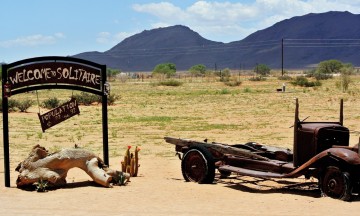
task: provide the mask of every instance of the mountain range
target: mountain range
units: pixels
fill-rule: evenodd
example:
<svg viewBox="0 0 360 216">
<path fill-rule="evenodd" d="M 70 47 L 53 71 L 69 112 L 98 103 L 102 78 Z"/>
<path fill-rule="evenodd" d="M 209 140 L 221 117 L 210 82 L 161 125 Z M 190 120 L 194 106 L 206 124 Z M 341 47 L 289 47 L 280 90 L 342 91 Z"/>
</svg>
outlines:
<svg viewBox="0 0 360 216">
<path fill-rule="evenodd" d="M 103 52 L 86 52 L 75 55 L 75 57 L 84 59 L 107 65 L 107 67 L 119 69 L 126 72 L 145 71 L 152 71 L 157 64 L 170 62 L 176 64 L 177 70 L 188 70 L 192 65 L 203 64 L 208 68 L 220 69 L 224 68 L 237 69 L 251 69 L 257 64 L 265 64 L 274 69 L 303 69 L 311 67 L 325 60 L 334 59 L 360 66 L 360 53 L 358 49 L 360 45 L 360 15 L 353 14 L 348 12 L 330 12 L 316 14 L 312 13 L 302 16 L 295 17 L 281 21 L 268 28 L 258 31 L 241 40 L 228 43 L 217 42 L 206 39 L 188 27 L 180 25 L 143 31 L 125 39 L 107 51 Z"/>
</svg>

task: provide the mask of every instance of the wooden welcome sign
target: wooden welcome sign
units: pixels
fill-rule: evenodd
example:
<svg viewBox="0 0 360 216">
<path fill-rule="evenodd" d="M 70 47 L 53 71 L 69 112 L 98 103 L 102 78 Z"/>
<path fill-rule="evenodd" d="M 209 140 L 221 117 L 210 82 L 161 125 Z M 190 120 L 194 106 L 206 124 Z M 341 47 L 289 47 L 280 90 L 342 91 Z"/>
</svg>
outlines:
<svg viewBox="0 0 360 216">
<path fill-rule="evenodd" d="M 9 97 L 18 94 L 37 90 L 48 89 L 64 89 L 81 91 L 91 93 L 101 97 L 102 105 L 102 125 L 104 164 L 109 165 L 108 142 L 108 127 L 107 98 L 109 94 L 109 85 L 106 81 L 106 65 L 102 65 L 89 61 L 71 57 L 49 56 L 38 57 L 22 60 L 8 64 L 2 64 L 2 96 L 3 118 L 3 133 L 4 167 L 5 186 L 10 188 L 10 172 L 9 127 L 8 103 Z M 43 131 L 75 115 L 80 113 L 78 103 L 75 99 L 71 100 L 48 112 L 39 116 L 41 126 Z"/>
<path fill-rule="evenodd" d="M 78 104 L 75 98 L 72 98 L 71 100 L 54 109 L 49 111 L 44 114 L 38 114 L 42 129 L 43 133 L 47 129 L 64 121 L 70 118 L 75 115 L 80 114 L 80 110 L 79 109 Z"/>
</svg>

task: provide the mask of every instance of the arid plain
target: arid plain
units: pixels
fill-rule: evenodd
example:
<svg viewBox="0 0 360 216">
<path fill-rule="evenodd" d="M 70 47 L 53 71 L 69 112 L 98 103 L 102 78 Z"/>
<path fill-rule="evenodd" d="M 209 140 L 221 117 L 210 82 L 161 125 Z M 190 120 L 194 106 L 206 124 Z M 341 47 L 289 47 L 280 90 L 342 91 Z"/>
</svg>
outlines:
<svg viewBox="0 0 360 216">
<path fill-rule="evenodd" d="M 217 174 L 215 184 L 205 185 L 185 182 L 182 177 L 179 160 L 175 155 L 174 146 L 165 142 L 162 137 L 168 136 L 201 140 L 206 138 L 210 141 L 232 144 L 254 141 L 265 144 L 292 148 L 294 112 L 295 107 L 294 98 L 298 98 L 300 103 L 300 118 L 310 120 L 338 121 L 340 99 L 344 98 L 344 123 L 351 131 L 350 145 L 358 144 L 360 132 L 360 77 L 353 76 L 348 92 L 344 93 L 335 86 L 337 78 L 323 81 L 322 86 L 313 88 L 296 87 L 286 83 L 286 93 L 275 92 L 285 81 L 281 81 L 274 77 L 269 77 L 266 81 L 258 82 L 249 81 L 247 77 L 240 77 L 242 84 L 233 88 L 211 78 L 181 79 L 183 85 L 176 87 L 153 85 L 154 80 L 129 80 L 125 82 L 118 80 L 111 82 L 111 93 L 119 95 L 120 99 L 112 106 L 108 106 L 109 128 L 109 146 L 110 168 L 120 170 L 120 163 L 128 145 L 141 147 L 139 175 L 125 186 L 116 186 L 112 188 L 105 188 L 95 185 L 83 170 L 73 169 L 68 173 L 67 187 L 42 193 L 17 189 L 15 183 L 17 174 L 14 170 L 18 163 L 25 159 L 33 146 L 39 144 L 45 147 L 51 152 L 64 148 L 73 148 L 75 144 L 92 151 L 102 157 L 101 105 L 80 106 L 80 115 L 65 121 L 42 133 L 37 113 L 42 113 L 48 111 L 38 107 L 36 92 L 12 96 L 16 100 L 31 98 L 36 103 L 25 113 L 15 112 L 9 113 L 10 140 L 11 188 L 4 187 L 4 175 L 3 146 L 0 147 L 0 215 L 204 215 L 352 215 L 360 211 L 359 196 L 351 202 L 345 202 L 321 196 L 316 186 L 317 179 L 296 179 L 266 180 L 233 175 L 226 179 L 219 179 Z M 56 97 L 63 101 L 78 93 L 66 90 L 43 90 L 38 92 L 40 102 L 51 97 Z"/>
</svg>

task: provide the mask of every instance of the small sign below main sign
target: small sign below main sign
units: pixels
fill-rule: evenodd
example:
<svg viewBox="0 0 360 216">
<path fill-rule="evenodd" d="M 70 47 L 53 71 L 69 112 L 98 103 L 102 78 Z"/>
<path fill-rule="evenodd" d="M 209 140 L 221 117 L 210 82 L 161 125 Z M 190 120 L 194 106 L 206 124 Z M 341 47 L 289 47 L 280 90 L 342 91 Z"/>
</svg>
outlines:
<svg viewBox="0 0 360 216">
<path fill-rule="evenodd" d="M 44 114 L 38 114 L 43 132 L 45 132 L 45 130 L 50 128 L 55 125 L 60 123 L 70 118 L 75 115 L 80 114 L 80 110 L 79 109 L 78 104 L 75 98 L 72 98 L 71 100 L 48 112 Z"/>
</svg>

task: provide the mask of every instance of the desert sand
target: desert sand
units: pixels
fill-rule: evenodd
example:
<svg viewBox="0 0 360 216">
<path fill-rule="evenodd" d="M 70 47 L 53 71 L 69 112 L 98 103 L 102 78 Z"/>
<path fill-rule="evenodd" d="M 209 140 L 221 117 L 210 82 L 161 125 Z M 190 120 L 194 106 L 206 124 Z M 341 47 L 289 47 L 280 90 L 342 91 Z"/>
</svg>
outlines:
<svg viewBox="0 0 360 216">
<path fill-rule="evenodd" d="M 360 203 L 358 198 L 351 202 L 346 202 L 325 197 L 321 197 L 316 185 L 316 180 L 294 179 L 265 180 L 233 175 L 226 179 L 220 179 L 218 174 L 214 184 L 200 184 L 184 181 L 180 170 L 180 160 L 176 157 L 172 158 L 154 157 L 140 157 L 139 177 L 135 177 L 125 186 L 115 186 L 111 188 L 105 188 L 97 185 L 81 170 L 76 168 L 69 171 L 67 179 L 68 183 L 67 187 L 42 193 L 34 191 L 26 191 L 16 188 L 15 180 L 17 176 L 16 172 L 11 171 L 11 188 L 4 187 L 4 174 L 2 168 L 0 179 L 0 215 L 356 215 L 360 210 Z M 120 161 L 119 157 L 112 161 Z M 110 167 L 115 169 L 115 165 Z"/>
</svg>

